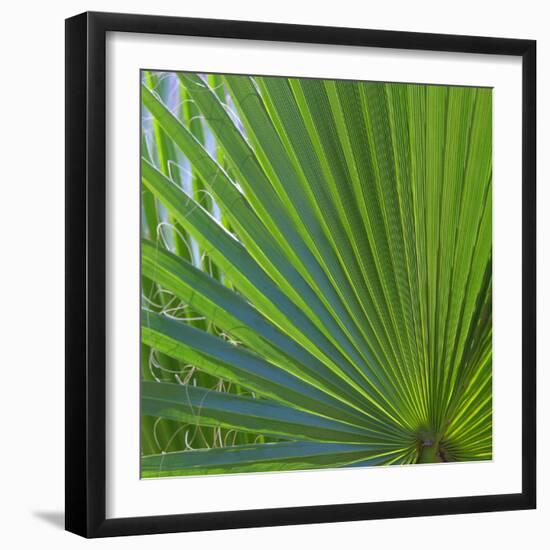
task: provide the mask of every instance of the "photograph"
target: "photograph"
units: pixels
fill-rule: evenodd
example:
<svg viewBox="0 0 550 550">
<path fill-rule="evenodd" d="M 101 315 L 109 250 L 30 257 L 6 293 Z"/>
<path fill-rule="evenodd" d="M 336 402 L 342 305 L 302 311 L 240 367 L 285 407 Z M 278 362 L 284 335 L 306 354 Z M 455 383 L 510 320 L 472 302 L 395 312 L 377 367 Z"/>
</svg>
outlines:
<svg viewBox="0 0 550 550">
<path fill-rule="evenodd" d="M 492 174 L 493 158 L 493 87 L 177 71 L 140 70 L 140 204 L 141 314 L 140 387 L 140 478 L 384 466 L 416 468 L 420 465 L 493 460 Z"/>
<path fill-rule="evenodd" d="M 461 0 L 454 10 L 438 1 L 327 2 L 178 1 L 10 2 L 4 10 L 2 112 L 4 206 L 2 210 L 3 308 L 3 463 L 1 548 L 83 550 L 95 545 L 109 549 L 276 550 L 395 549 L 494 550 L 544 549 L 550 526 L 550 475 L 541 475 L 550 452 L 549 368 L 550 292 L 544 289 L 550 267 L 550 214 L 550 171 L 543 152 L 550 151 L 550 35 L 543 2 L 528 0 L 507 11 L 497 1 Z"/>
</svg>

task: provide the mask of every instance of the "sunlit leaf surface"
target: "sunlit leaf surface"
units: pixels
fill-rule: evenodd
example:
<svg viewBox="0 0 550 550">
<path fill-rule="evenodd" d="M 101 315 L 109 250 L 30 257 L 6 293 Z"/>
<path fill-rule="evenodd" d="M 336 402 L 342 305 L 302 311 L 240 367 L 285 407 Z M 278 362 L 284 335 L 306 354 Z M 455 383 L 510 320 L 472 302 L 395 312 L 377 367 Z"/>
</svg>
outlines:
<svg viewBox="0 0 550 550">
<path fill-rule="evenodd" d="M 144 71 L 142 79 L 141 175 L 142 179 L 142 428 L 142 473 L 143 477 L 484 460 L 492 457 L 492 227 L 492 93 L 491 89 L 426 85 Z"/>
</svg>

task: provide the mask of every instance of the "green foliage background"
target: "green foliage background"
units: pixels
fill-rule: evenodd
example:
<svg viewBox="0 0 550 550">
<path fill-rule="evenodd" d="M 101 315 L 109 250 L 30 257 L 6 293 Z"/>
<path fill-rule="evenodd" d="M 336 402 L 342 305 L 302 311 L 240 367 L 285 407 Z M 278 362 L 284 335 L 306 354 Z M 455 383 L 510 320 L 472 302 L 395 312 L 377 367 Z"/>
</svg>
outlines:
<svg viewBox="0 0 550 550">
<path fill-rule="evenodd" d="M 492 94 L 491 89 L 292 78 L 144 72 L 142 80 L 142 421 L 141 432 L 143 477 L 491 459 L 492 453 L 492 310 L 491 306 Z"/>
</svg>

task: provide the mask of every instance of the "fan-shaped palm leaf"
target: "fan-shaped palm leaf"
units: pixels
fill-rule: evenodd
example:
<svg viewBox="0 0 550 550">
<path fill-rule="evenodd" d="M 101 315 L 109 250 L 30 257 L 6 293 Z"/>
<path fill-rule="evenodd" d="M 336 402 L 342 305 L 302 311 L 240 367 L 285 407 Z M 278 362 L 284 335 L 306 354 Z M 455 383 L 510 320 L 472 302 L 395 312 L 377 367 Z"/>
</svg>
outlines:
<svg viewBox="0 0 550 550">
<path fill-rule="evenodd" d="M 490 459 L 492 446 L 491 359 L 491 91 L 487 89 L 287 78 L 158 73 L 146 73 L 141 91 L 144 114 L 142 141 L 143 228 L 142 257 L 143 293 L 142 332 L 142 475 L 157 476 Z"/>
</svg>

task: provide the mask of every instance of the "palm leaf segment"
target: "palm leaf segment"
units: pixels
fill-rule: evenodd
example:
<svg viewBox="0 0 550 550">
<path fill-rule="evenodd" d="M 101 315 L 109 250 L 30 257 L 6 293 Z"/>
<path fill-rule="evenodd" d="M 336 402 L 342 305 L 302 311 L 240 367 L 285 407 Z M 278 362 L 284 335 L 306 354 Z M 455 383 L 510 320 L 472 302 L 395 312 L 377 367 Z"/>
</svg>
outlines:
<svg viewBox="0 0 550 550">
<path fill-rule="evenodd" d="M 178 88 L 180 102 L 172 108 L 159 76 L 149 72 L 142 88 L 142 104 L 154 131 L 154 145 L 142 142 L 143 219 L 142 267 L 144 295 L 157 289 L 158 301 L 145 300 L 142 315 L 142 343 L 145 360 L 141 407 L 146 428 L 141 470 L 144 476 L 175 475 L 423 462 L 479 460 L 491 458 L 491 91 L 486 89 L 241 76 L 207 77 L 191 74 L 167 75 Z M 203 443 L 190 449 L 188 444 L 151 451 L 149 427 L 160 420 L 200 430 Z M 175 301 L 196 316 L 184 319 L 168 306 Z M 173 373 L 184 367 L 197 373 L 192 383 Z M 146 360 L 156 353 L 156 367 L 169 375 L 159 378 Z M 240 434 L 230 445 L 215 434 Z M 173 230 L 170 238 L 161 238 L 160 225 Z"/>
</svg>

